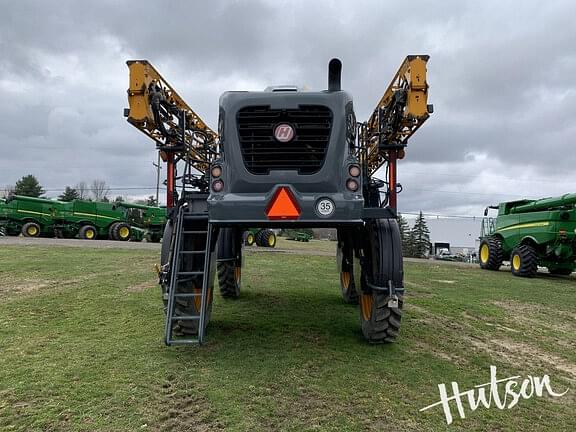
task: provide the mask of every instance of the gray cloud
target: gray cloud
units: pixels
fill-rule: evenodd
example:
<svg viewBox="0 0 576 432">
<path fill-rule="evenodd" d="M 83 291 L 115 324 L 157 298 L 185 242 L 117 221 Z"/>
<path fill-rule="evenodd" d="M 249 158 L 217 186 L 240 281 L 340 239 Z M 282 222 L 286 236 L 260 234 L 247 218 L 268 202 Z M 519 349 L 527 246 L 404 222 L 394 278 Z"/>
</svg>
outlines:
<svg viewBox="0 0 576 432">
<path fill-rule="evenodd" d="M 576 132 L 572 115 L 576 106 L 576 85 L 571 78 L 576 70 L 576 52 L 571 22 L 576 13 L 576 4 L 566 1 L 512 3 L 491 1 L 475 3 L 456 1 L 403 3 L 326 1 L 322 2 L 288 1 L 120 2 L 110 0 L 78 3 L 70 0 L 61 2 L 23 1 L 5 4 L 0 20 L 0 104 L 0 185 L 13 183 L 21 176 L 33 171 L 49 190 L 95 178 L 104 178 L 115 187 L 154 187 L 154 145 L 122 119 L 127 83 L 127 58 L 146 58 L 156 65 L 189 103 L 210 125 L 216 126 L 218 94 L 231 89 L 260 89 L 270 84 L 291 83 L 317 88 L 326 87 L 326 63 L 334 55 L 344 60 L 343 84 L 354 96 L 358 119 L 367 118 L 405 54 L 429 53 L 430 100 L 436 106 L 434 115 L 412 140 L 399 172 L 405 188 L 400 202 L 403 209 L 477 215 L 485 205 L 509 198 L 558 194 L 575 190 L 576 181 L 572 145 Z"/>
</svg>

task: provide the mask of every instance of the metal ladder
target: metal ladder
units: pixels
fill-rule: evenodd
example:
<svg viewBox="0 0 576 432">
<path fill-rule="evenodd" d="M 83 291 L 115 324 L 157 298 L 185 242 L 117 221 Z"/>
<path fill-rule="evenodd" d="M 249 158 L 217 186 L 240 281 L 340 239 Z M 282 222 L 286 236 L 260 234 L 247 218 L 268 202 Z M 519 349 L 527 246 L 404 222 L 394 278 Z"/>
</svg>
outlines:
<svg viewBox="0 0 576 432">
<path fill-rule="evenodd" d="M 180 344 L 202 344 L 204 339 L 210 279 L 211 261 L 211 252 L 213 248 L 213 227 L 209 222 L 207 213 L 194 214 L 186 211 L 186 207 L 182 206 L 178 211 L 177 221 L 173 241 L 173 248 L 171 258 L 169 286 L 167 303 L 165 329 L 165 345 Z M 195 298 L 201 297 L 200 313 L 193 315 L 175 315 L 176 298 Z M 196 337 L 174 337 L 174 326 L 179 321 L 188 321 L 191 320 L 198 321 L 198 332 Z M 201 277 L 202 284 L 201 293 L 177 293 L 178 284 L 191 277 Z M 204 254 L 203 270 L 187 271 L 181 269 L 183 255 L 199 255 Z M 185 239 L 194 236 L 203 239 L 204 248 L 196 250 L 187 250 L 183 248 L 186 243 Z"/>
</svg>

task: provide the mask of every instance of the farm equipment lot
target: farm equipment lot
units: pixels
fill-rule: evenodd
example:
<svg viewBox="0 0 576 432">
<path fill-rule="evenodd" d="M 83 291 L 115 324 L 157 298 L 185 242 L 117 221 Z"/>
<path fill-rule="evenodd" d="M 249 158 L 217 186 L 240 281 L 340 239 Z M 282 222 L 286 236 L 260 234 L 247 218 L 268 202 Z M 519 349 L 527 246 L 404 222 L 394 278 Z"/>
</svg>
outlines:
<svg viewBox="0 0 576 432">
<path fill-rule="evenodd" d="M 449 430 L 576 430 L 576 294 L 576 279 L 543 275 L 533 279 L 513 278 L 508 271 L 490 272 L 441 264 L 406 263 L 406 303 L 400 339 L 392 345 L 369 346 L 358 329 L 358 309 L 342 302 L 333 257 L 266 252 L 246 253 L 241 299 L 225 301 L 217 295 L 205 347 L 166 347 L 162 345 L 163 312 L 153 267 L 158 258 L 158 250 L 107 248 L 73 248 L 51 245 L 8 245 L 0 241 L 0 430 L 397 430 L 424 431 L 448 429 L 440 407 L 421 413 L 417 410 L 439 400 L 437 384 L 457 381 L 462 390 L 489 381 L 489 365 L 497 366 L 500 377 L 550 374 L 554 390 L 572 389 L 560 399 L 536 398 L 521 401 L 512 409 L 467 411 L 466 420 L 455 419 Z M 308 249 L 310 244 L 282 241 L 277 246 Z"/>
</svg>

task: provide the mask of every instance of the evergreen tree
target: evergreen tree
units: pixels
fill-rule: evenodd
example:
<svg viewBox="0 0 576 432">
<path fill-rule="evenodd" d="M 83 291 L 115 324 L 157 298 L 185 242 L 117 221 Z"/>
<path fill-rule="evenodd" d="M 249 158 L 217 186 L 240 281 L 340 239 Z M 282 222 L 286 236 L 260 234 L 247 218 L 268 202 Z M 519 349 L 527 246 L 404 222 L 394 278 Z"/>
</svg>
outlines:
<svg viewBox="0 0 576 432">
<path fill-rule="evenodd" d="M 23 177 L 16 182 L 14 194 L 19 195 L 33 197 L 40 197 L 45 192 L 38 181 L 35 176 L 30 174 Z"/>
<path fill-rule="evenodd" d="M 425 258 L 430 250 L 430 241 L 429 230 L 427 226 L 426 221 L 421 212 L 420 212 L 410 233 L 410 238 L 412 250 L 411 256 L 418 258 Z"/>
<path fill-rule="evenodd" d="M 69 186 L 66 186 L 65 191 L 57 198 L 61 201 L 69 202 L 78 199 L 80 199 L 80 196 L 77 190 Z"/>
<path fill-rule="evenodd" d="M 410 228 L 407 222 L 399 212 L 397 220 L 399 228 L 401 240 L 402 250 L 404 256 L 409 256 L 411 249 L 409 242 L 410 232 Z"/>
</svg>

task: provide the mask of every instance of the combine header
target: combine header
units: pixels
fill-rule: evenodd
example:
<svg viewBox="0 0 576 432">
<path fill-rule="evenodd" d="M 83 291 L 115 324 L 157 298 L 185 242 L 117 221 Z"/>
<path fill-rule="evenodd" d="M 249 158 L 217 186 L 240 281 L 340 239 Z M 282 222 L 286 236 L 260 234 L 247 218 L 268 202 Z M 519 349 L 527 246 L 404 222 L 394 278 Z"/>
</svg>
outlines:
<svg viewBox="0 0 576 432">
<path fill-rule="evenodd" d="M 367 123 L 356 123 L 351 95 L 341 90 L 341 62 L 336 58 L 329 62 L 328 90 L 310 92 L 291 87 L 270 88 L 260 92 L 225 92 L 220 99 L 218 133 L 212 131 L 147 61 L 129 61 L 128 109 L 124 112 L 129 122 L 153 140 L 167 166 L 167 202 L 169 217 L 163 238 L 160 279 L 166 311 L 165 344 L 202 343 L 212 307 L 214 277 L 217 267 L 221 296 L 232 298 L 240 296 L 243 234 L 246 230 L 257 228 L 298 228 L 335 227 L 338 232 L 337 262 L 340 273 L 342 295 L 347 302 L 359 304 L 362 333 L 370 343 L 392 342 L 399 332 L 404 293 L 402 251 L 396 215 L 397 192 L 402 189 L 397 182 L 397 161 L 403 158 L 408 139 L 430 115 L 433 106 L 427 104 L 426 64 L 429 56 L 407 56 Z M 382 167 L 387 179 L 381 180 L 374 176 Z"/>
</svg>

